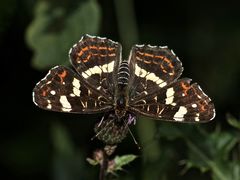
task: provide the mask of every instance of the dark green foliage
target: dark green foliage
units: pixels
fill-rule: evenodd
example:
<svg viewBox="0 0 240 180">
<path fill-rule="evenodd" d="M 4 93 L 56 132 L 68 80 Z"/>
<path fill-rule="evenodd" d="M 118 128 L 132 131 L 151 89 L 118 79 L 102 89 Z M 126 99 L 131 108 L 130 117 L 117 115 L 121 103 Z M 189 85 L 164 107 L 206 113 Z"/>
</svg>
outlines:
<svg viewBox="0 0 240 180">
<path fill-rule="evenodd" d="M 34 53 L 32 63 L 35 68 L 40 69 L 46 69 L 56 65 L 63 64 L 69 64 L 68 57 L 68 52 L 72 45 L 78 41 L 81 37 L 83 35 L 87 33 L 93 35 L 98 33 L 101 16 L 101 12 L 97 2 L 93 0 L 88 1 L 80 2 L 76 8 L 70 13 L 67 13 L 65 7 L 56 7 L 52 6 L 48 1 L 40 1 L 36 4 L 34 14 L 34 18 L 32 22 L 29 26 L 26 33 L 26 39 L 29 46 L 33 49 Z"/>
<path fill-rule="evenodd" d="M 220 129 L 220 126 L 217 126 L 214 131 L 210 132 L 205 130 L 202 126 L 176 125 L 172 126 L 166 125 L 159 128 L 160 137 L 169 139 L 171 141 L 176 139 L 184 144 L 185 148 L 186 159 L 183 161 L 185 165 L 185 170 L 188 170 L 192 168 L 197 168 L 203 173 L 210 172 L 212 179 L 217 180 L 230 180 L 228 179 L 236 180 L 240 178 L 240 166 L 239 159 L 240 132 L 236 129 L 232 128 L 228 131 Z M 235 125 L 240 123 L 238 120 L 232 118 L 227 120 L 231 122 Z"/>
</svg>

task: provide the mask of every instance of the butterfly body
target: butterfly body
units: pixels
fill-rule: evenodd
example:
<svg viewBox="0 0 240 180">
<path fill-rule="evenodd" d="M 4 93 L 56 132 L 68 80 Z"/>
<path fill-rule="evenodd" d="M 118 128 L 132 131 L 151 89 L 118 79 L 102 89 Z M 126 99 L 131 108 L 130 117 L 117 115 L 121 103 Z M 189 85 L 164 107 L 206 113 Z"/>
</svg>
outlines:
<svg viewBox="0 0 240 180">
<path fill-rule="evenodd" d="M 130 75 L 128 63 L 127 61 L 122 61 L 118 69 L 117 78 L 117 86 L 114 97 L 115 101 L 115 105 L 114 110 L 115 108 L 115 113 L 118 119 L 123 118 L 121 117 L 125 116 L 128 107 L 129 99 L 129 79 Z"/>
<path fill-rule="evenodd" d="M 101 113 L 105 114 L 101 122 L 96 126 L 95 130 L 99 138 L 108 144 L 112 144 L 120 142 L 125 136 L 129 125 L 135 122 L 137 116 L 146 116 L 158 120 L 162 120 L 176 122 L 190 122 L 194 123 L 211 121 L 215 116 L 215 110 L 214 105 L 209 97 L 205 94 L 197 83 L 191 84 L 191 79 L 185 78 L 179 79 L 183 69 L 182 64 L 174 52 L 166 47 L 145 45 L 134 45 L 127 60 L 121 58 L 122 45 L 109 39 L 89 35 L 85 35 L 69 51 L 70 61 L 75 70 L 62 66 L 57 66 L 51 69 L 47 75 L 36 85 L 33 91 L 33 102 L 38 106 L 43 109 L 62 112 L 86 114 Z"/>
</svg>

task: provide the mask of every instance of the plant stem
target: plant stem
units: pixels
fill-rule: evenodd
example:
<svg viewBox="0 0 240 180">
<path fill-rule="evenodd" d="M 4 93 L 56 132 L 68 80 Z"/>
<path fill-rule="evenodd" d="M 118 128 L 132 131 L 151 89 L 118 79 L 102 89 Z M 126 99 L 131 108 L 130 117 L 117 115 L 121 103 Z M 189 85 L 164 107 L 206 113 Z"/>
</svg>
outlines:
<svg viewBox="0 0 240 180">
<path fill-rule="evenodd" d="M 107 172 L 105 171 L 107 171 L 108 163 L 108 156 L 104 150 L 102 151 L 103 153 L 103 158 L 102 163 L 100 167 L 99 180 L 105 180 Z"/>
</svg>

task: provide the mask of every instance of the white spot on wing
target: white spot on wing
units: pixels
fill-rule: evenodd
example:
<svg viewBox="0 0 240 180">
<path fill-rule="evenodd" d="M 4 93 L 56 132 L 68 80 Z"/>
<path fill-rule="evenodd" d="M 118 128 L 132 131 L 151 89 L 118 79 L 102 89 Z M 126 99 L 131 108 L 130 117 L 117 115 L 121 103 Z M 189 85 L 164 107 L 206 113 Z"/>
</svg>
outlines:
<svg viewBox="0 0 240 180">
<path fill-rule="evenodd" d="M 95 74 L 101 74 L 102 72 L 101 68 L 99 66 L 95 66 L 89 70 L 92 72 L 90 73 Z"/>
<path fill-rule="evenodd" d="M 213 111 L 213 117 L 209 120 L 211 120 L 215 118 L 216 112 L 214 108 Z"/>
<path fill-rule="evenodd" d="M 67 97 L 65 96 L 60 96 L 60 102 L 62 105 L 64 109 L 67 109 L 70 111 L 71 109 L 71 105 L 67 99 Z M 65 110 L 63 110 L 65 111 L 67 110 Z"/>
<path fill-rule="evenodd" d="M 158 78 L 154 73 L 151 73 L 147 75 L 146 78 L 147 79 L 148 79 L 154 82 L 158 80 L 159 80 L 159 76 Z"/>
<path fill-rule="evenodd" d="M 147 46 L 151 48 L 157 48 L 157 46 L 156 45 L 152 45 L 148 44 Z"/>
<path fill-rule="evenodd" d="M 80 81 L 78 79 L 74 78 L 72 83 L 73 85 L 74 86 L 79 89 L 80 87 Z"/>
<path fill-rule="evenodd" d="M 90 76 L 94 74 L 102 74 L 103 72 L 106 73 L 111 73 L 113 71 L 114 65 L 114 61 L 111 62 L 107 64 L 101 65 L 103 66 L 98 65 L 91 68 L 83 72 L 82 71 L 82 76 L 87 79 Z"/>
<path fill-rule="evenodd" d="M 171 53 L 175 56 L 176 56 L 173 50 L 171 50 Z"/>
<path fill-rule="evenodd" d="M 158 46 L 163 49 L 168 48 L 168 46 Z"/>
<path fill-rule="evenodd" d="M 52 107 L 51 103 L 50 105 L 49 103 L 47 106 L 48 109 L 51 109 Z"/>
<path fill-rule="evenodd" d="M 192 104 L 192 107 L 195 108 L 197 107 L 197 104 Z"/>
<path fill-rule="evenodd" d="M 84 72 L 83 71 L 82 75 L 86 80 L 89 76 Z"/>
<path fill-rule="evenodd" d="M 157 85 L 162 88 L 163 87 L 167 85 L 167 83 L 165 82 L 153 73 L 150 73 L 145 70 L 141 68 L 136 64 L 135 65 L 135 75 L 143 78 L 146 78 L 146 80 L 150 80 L 151 81 L 156 82 Z"/>
<path fill-rule="evenodd" d="M 33 90 L 32 95 L 33 101 L 36 106 L 37 104 L 35 98 L 35 94 Z"/>
<path fill-rule="evenodd" d="M 142 45 L 136 44 L 135 46 L 140 48 L 145 46 L 143 43 Z"/>
<path fill-rule="evenodd" d="M 92 38 L 96 38 L 96 36 L 91 36 L 93 35 L 86 34 L 87 37 Z M 81 41 L 83 37 L 82 37 L 80 41 Z M 100 37 L 99 36 L 99 38 L 100 38 Z"/>
<path fill-rule="evenodd" d="M 183 118 L 184 116 L 187 112 L 187 111 L 186 107 L 182 106 L 180 106 L 179 109 L 175 114 L 173 118 L 174 119 L 177 121 L 182 121 L 185 119 Z"/>
<path fill-rule="evenodd" d="M 52 90 L 49 92 L 53 95 L 57 94 L 56 93 L 56 91 Z"/>
<path fill-rule="evenodd" d="M 91 76 L 92 74 L 89 68 L 88 70 L 87 70 L 84 72 L 82 72 L 88 76 Z M 91 67 L 91 69 L 92 69 L 92 68 Z"/>
<path fill-rule="evenodd" d="M 108 72 L 109 73 L 113 71 L 114 63 L 114 61 L 110 62 L 112 63 L 106 64 L 102 66 L 103 72 Z"/>
<path fill-rule="evenodd" d="M 51 101 L 49 100 L 47 100 L 48 104 L 46 108 L 51 109 L 52 108 Z"/>
<path fill-rule="evenodd" d="M 164 80 L 160 79 L 156 81 L 157 84 L 161 84 L 163 81 Z"/>
<path fill-rule="evenodd" d="M 160 84 L 159 83 L 159 87 L 163 87 L 167 85 L 167 84 L 168 83 L 164 82 Z"/>
<path fill-rule="evenodd" d="M 140 77 L 144 77 L 149 73 L 147 71 L 141 68 L 136 64 L 135 67 L 135 74 Z"/>
<path fill-rule="evenodd" d="M 80 96 L 80 92 L 81 94 L 80 87 L 80 81 L 78 79 L 74 78 L 72 83 L 73 87 L 73 91 L 74 95 L 78 96 L 79 98 Z"/>
<path fill-rule="evenodd" d="M 173 96 L 175 92 L 173 88 L 173 87 L 169 88 L 168 88 L 166 92 L 166 96 L 165 103 L 168 104 L 172 104 L 173 102 L 174 96 Z"/>
<path fill-rule="evenodd" d="M 78 96 L 79 98 L 80 96 L 81 91 L 78 89 L 74 87 L 73 86 L 73 91 L 74 95 Z"/>
<path fill-rule="evenodd" d="M 70 95 L 71 97 L 75 97 L 76 95 L 72 93 Z"/>
<path fill-rule="evenodd" d="M 72 109 L 62 107 L 62 111 L 66 112 L 70 112 L 71 110 Z"/>
<path fill-rule="evenodd" d="M 199 121 L 200 120 L 199 117 L 199 113 L 196 113 L 196 117 L 194 119 L 195 121 Z"/>
<path fill-rule="evenodd" d="M 157 96 L 155 96 L 154 99 L 157 103 Z"/>
</svg>

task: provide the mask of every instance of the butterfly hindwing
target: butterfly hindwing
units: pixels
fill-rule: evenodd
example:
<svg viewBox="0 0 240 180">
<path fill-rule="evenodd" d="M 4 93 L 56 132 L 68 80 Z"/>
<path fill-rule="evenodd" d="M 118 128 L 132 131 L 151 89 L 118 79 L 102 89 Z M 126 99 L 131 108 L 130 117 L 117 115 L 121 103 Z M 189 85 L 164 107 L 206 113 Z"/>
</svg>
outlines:
<svg viewBox="0 0 240 180">
<path fill-rule="evenodd" d="M 61 66 L 56 66 L 50 70 L 46 76 L 36 85 L 33 91 L 33 100 L 36 105 L 44 109 L 49 110 L 62 112 L 89 113 L 97 113 L 106 111 L 110 109 L 112 102 L 107 98 L 101 95 L 99 91 L 91 88 L 91 87 L 86 86 L 86 84 L 80 80 L 79 76 L 75 72 L 68 68 Z"/>
<path fill-rule="evenodd" d="M 211 120 L 215 115 L 215 111 L 214 106 L 210 99 L 202 90 L 199 85 L 195 84 L 190 84 L 191 80 L 186 78 L 174 82 L 169 85 L 164 87 L 157 92 L 147 96 L 143 99 L 136 101 L 131 105 L 132 111 L 135 111 L 140 114 L 157 119 L 162 120 L 176 121 L 183 122 L 205 122 Z"/>
</svg>

